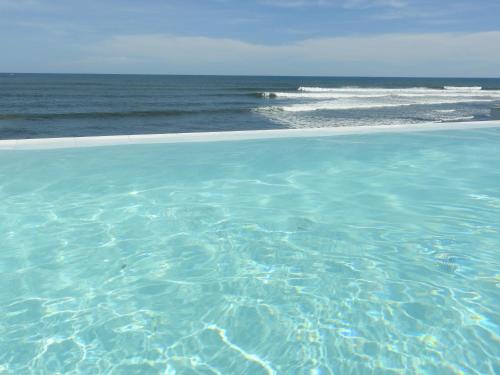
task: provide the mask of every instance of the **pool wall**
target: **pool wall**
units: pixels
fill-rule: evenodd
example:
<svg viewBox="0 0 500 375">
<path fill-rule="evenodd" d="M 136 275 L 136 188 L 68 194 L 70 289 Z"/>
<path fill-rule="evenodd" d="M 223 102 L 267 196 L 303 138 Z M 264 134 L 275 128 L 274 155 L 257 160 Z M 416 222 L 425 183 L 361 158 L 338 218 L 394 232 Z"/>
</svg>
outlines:
<svg viewBox="0 0 500 375">
<path fill-rule="evenodd" d="M 48 149 L 63 148 L 105 146 L 129 144 L 170 143 L 197 142 L 229 141 L 259 139 L 280 138 L 311 137 L 339 136 L 344 135 L 395 132 L 408 132 L 454 130 L 468 130 L 500 127 L 500 120 L 492 121 L 459 122 L 455 123 L 433 123 L 398 125 L 361 126 L 320 128 L 292 129 L 253 130 L 249 131 L 206 132 L 188 133 L 151 134 L 106 136 L 80 137 L 50 138 L 0 140 L 0 150 Z"/>
</svg>

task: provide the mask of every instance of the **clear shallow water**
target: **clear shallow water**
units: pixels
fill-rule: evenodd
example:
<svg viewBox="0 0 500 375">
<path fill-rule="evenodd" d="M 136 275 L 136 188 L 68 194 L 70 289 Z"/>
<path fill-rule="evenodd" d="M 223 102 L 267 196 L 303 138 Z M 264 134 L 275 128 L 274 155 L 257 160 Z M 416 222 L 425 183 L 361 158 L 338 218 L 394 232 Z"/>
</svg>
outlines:
<svg viewBox="0 0 500 375">
<path fill-rule="evenodd" d="M 490 119 L 490 109 L 496 104 L 500 104 L 500 79 L 416 78 L 300 77 L 167 76 L 36 74 L 0 74 L 0 139 L 126 134 L 165 133 L 285 128 L 296 128 L 402 124 Z"/>
<path fill-rule="evenodd" d="M 166 373 L 326 374 L 399 373 L 446 374 L 469 373 L 499 373 L 500 201 L 500 129 L 460 131 L 186 144 L 144 145 L 36 151 L 2 151 L 0 159 L 0 373 L 102 373 L 129 374 Z"/>
</svg>

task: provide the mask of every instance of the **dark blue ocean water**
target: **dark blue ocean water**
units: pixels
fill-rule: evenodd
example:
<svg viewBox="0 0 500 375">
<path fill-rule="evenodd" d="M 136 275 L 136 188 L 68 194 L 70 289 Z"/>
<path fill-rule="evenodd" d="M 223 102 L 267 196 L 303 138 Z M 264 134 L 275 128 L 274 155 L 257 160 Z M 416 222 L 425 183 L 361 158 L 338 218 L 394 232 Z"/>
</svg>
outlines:
<svg viewBox="0 0 500 375">
<path fill-rule="evenodd" d="M 367 125 L 475 120 L 488 120 L 491 106 L 500 103 L 500 79 L 373 78 L 258 77 L 200 76 L 109 75 L 0 74 L 0 139 L 49 137 L 236 130 L 333 126 Z"/>
</svg>

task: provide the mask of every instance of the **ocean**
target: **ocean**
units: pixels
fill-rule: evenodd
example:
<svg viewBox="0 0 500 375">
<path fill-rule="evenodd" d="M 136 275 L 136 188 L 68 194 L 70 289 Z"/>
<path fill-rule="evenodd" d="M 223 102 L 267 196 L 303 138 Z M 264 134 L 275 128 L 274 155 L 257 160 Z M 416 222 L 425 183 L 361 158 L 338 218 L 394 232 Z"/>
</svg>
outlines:
<svg viewBox="0 0 500 375">
<path fill-rule="evenodd" d="M 163 133 L 220 131 L 241 130 L 407 124 L 429 122 L 446 122 L 490 119 L 490 108 L 500 103 L 500 79 L 409 78 L 310 77 L 189 76 L 149 75 L 6 74 L 0 74 L 0 139 L 8 139 Z"/>
</svg>

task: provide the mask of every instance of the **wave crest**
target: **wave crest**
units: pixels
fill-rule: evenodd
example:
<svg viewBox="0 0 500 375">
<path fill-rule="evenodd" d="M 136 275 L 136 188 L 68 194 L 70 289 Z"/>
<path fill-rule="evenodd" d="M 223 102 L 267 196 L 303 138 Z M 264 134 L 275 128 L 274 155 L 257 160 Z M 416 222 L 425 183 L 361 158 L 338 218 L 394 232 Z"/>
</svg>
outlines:
<svg viewBox="0 0 500 375">
<path fill-rule="evenodd" d="M 483 88 L 480 86 L 444 86 L 443 88 L 444 90 L 463 91 L 481 91 Z"/>
<path fill-rule="evenodd" d="M 375 108 L 373 107 L 394 106 L 419 104 L 475 102 L 484 100 L 491 101 L 500 100 L 500 90 L 484 90 L 479 86 L 464 87 L 454 86 L 445 86 L 447 89 L 437 88 L 420 87 L 400 88 L 382 88 L 374 87 L 370 88 L 352 87 L 327 88 L 317 87 L 300 87 L 295 91 L 271 92 L 264 92 L 259 94 L 260 97 L 267 98 L 282 99 L 290 101 L 297 100 L 299 104 L 319 103 L 320 108 L 324 106 L 322 103 L 335 101 L 347 103 L 349 109 L 360 107 Z M 357 101 L 354 106 L 350 101 Z"/>
<path fill-rule="evenodd" d="M 345 110 L 368 109 L 400 107 L 423 105 L 434 105 L 459 103 L 482 102 L 488 102 L 491 100 L 479 99 L 474 100 L 466 99 L 442 100 L 409 101 L 407 102 L 371 102 L 349 101 L 326 101 L 301 104 L 293 104 L 286 106 L 278 106 L 270 107 L 267 109 L 289 112 L 309 112 L 321 110 Z"/>
</svg>

